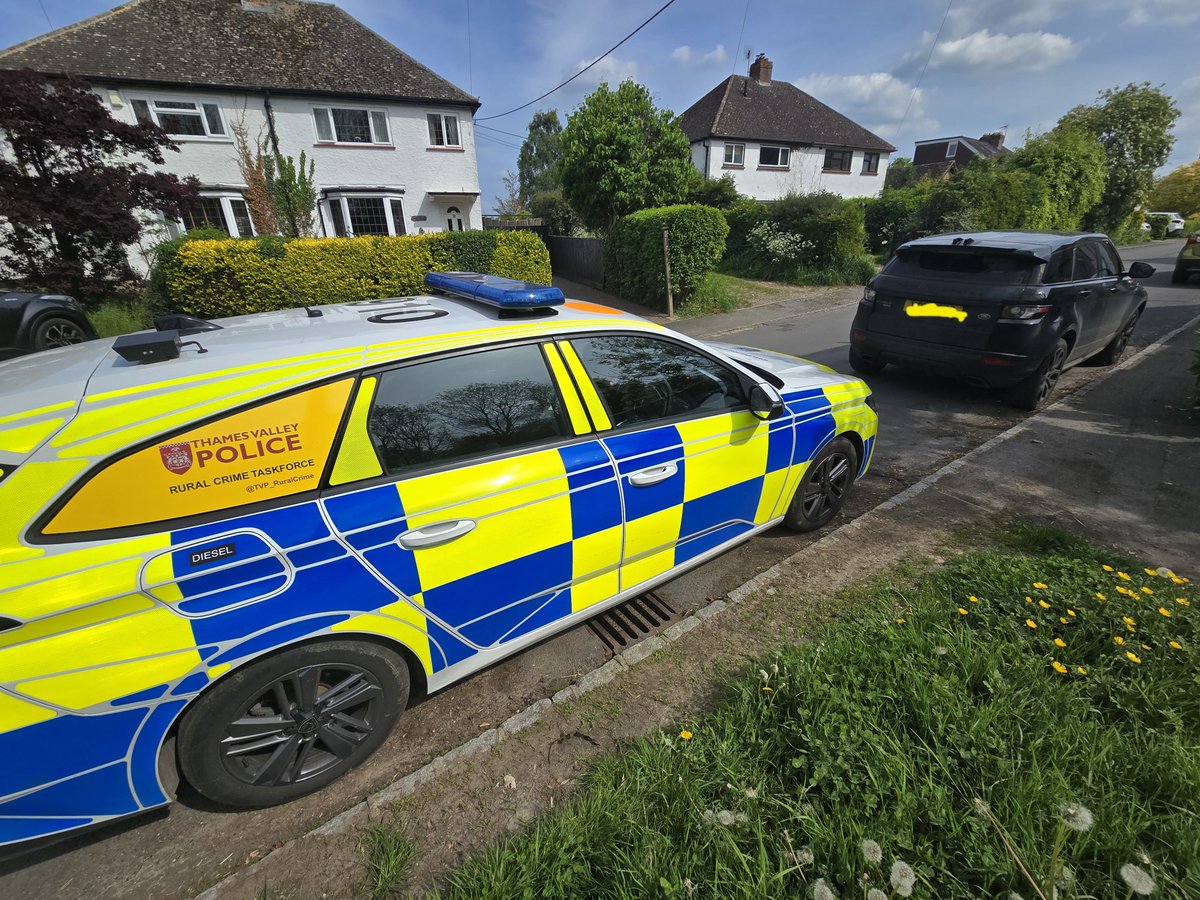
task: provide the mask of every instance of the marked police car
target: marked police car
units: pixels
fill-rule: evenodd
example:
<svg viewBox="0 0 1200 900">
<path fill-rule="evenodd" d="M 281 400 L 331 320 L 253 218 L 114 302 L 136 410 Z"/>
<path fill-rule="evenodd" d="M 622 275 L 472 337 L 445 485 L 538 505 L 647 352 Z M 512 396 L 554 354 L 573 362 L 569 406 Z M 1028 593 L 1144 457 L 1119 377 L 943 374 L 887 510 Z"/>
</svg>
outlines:
<svg viewBox="0 0 1200 900">
<path fill-rule="evenodd" d="M 745 348 L 708 346 L 606 307 L 563 299 L 556 289 L 463 273 L 428 275 L 428 285 L 454 295 L 395 298 L 202 322 L 181 317 L 173 328 L 0 364 L 0 714 L 0 843 L 18 842 L 128 815 L 169 802 L 159 762 L 173 762 L 196 791 L 223 805 L 260 806 L 287 801 L 326 785 L 374 752 L 409 703 L 685 570 L 778 523 L 809 530 L 830 520 L 870 461 L 877 422 L 864 382 L 794 358 Z"/>
</svg>

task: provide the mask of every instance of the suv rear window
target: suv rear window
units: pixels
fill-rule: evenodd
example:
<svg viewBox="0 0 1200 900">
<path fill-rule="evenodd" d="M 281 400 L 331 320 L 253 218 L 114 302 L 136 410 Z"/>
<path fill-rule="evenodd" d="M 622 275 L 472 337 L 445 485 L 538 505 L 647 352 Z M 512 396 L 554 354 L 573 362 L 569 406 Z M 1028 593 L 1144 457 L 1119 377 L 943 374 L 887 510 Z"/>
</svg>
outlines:
<svg viewBox="0 0 1200 900">
<path fill-rule="evenodd" d="M 886 274 L 925 280 L 968 280 L 999 284 L 1025 284 L 1041 262 L 1031 257 L 1006 253 L 992 253 L 973 250 L 945 249 L 922 249 L 907 251 L 897 254 L 884 270 Z"/>
</svg>

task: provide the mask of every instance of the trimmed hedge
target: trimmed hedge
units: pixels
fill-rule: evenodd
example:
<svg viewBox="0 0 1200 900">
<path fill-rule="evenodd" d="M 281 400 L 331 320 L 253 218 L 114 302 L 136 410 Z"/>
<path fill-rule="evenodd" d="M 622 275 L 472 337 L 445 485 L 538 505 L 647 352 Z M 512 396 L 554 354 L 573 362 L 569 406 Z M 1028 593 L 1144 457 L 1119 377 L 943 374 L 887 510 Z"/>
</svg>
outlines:
<svg viewBox="0 0 1200 900">
<path fill-rule="evenodd" d="M 694 293 L 721 259 L 729 229 L 720 210 L 697 204 L 689 204 L 642 210 L 624 217 L 617 222 L 605 242 L 605 287 L 620 296 L 643 303 L 653 309 L 666 310 L 666 284 L 663 249 L 663 227 L 668 228 L 672 291 L 676 305 L 683 305 Z"/>
<path fill-rule="evenodd" d="M 428 271 L 476 271 L 544 284 L 552 282 L 549 255 L 544 243 L 533 233 L 514 231 L 474 231 L 398 237 L 308 238 L 286 240 L 275 237 L 187 241 L 172 248 L 172 253 L 160 255 L 155 278 L 164 306 L 207 318 L 213 318 L 336 302 L 345 302 L 425 293 L 423 278 Z"/>
</svg>

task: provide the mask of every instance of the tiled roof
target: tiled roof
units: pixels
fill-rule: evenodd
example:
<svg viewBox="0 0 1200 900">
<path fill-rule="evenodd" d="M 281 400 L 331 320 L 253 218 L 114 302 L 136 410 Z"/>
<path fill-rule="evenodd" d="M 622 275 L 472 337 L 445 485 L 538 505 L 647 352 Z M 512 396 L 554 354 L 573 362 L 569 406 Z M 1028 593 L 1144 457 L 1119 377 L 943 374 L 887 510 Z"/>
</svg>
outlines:
<svg viewBox="0 0 1200 900">
<path fill-rule="evenodd" d="M 333 4 L 288 0 L 133 0 L 107 12 L 0 51 L 0 69 L 30 68 L 48 74 L 70 74 L 94 81 L 115 81 L 338 95 L 445 103 L 478 107 L 477 99 L 436 74 Z"/>
<path fill-rule="evenodd" d="M 774 81 L 764 85 L 751 77 L 732 75 L 681 114 L 680 125 L 691 142 L 711 137 L 728 138 L 830 147 L 843 147 L 891 152 L 894 146 L 788 82 Z"/>
</svg>

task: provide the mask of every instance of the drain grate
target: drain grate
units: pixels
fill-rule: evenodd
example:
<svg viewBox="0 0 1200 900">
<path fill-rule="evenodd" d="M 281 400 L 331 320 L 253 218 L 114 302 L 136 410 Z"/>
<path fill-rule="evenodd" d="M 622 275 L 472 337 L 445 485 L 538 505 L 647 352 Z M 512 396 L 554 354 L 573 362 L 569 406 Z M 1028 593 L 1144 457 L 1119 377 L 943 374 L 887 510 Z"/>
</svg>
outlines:
<svg viewBox="0 0 1200 900">
<path fill-rule="evenodd" d="M 661 596 L 652 591 L 629 600 L 591 619 L 587 626 L 604 644 L 609 657 L 639 640 L 682 618 L 682 614 Z"/>
</svg>

